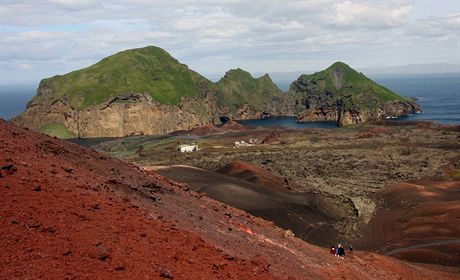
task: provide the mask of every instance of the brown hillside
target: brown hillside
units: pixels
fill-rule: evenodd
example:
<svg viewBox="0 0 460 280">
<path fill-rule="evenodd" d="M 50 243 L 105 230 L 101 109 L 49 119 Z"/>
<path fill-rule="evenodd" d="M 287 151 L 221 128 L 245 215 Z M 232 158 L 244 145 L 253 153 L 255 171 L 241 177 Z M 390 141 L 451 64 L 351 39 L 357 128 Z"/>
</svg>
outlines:
<svg viewBox="0 0 460 280">
<path fill-rule="evenodd" d="M 455 279 L 457 275 L 433 270 L 370 253 L 357 252 L 343 260 L 330 255 L 325 248 L 313 246 L 287 235 L 280 229 L 267 222 L 188 190 L 187 186 L 174 183 L 156 174 L 147 172 L 133 165 L 104 156 L 94 151 L 16 127 L 0 120 L 0 243 L 0 279 L 209 279 L 274 279 L 278 278 L 315 279 L 333 279 L 340 275 L 346 279 Z"/>
<path fill-rule="evenodd" d="M 245 162 L 239 161 L 235 161 L 217 170 L 216 172 L 230 176 L 240 178 L 245 180 L 265 187 L 282 191 L 286 191 L 290 189 L 290 183 L 288 179 L 276 175 L 260 166 L 253 164 Z"/>
<path fill-rule="evenodd" d="M 460 181 L 424 181 L 420 180 L 412 183 L 397 183 L 393 184 L 383 191 L 377 194 L 383 200 L 383 204 L 376 212 L 369 226 L 370 248 L 406 260 L 423 263 L 433 263 L 460 267 L 460 226 L 458 222 L 460 218 Z"/>
</svg>

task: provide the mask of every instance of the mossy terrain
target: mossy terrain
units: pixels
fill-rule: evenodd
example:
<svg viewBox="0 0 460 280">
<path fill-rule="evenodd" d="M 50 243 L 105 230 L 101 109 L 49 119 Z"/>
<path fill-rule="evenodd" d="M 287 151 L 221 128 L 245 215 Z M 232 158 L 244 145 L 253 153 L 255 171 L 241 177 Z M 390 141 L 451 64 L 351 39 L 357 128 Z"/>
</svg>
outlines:
<svg viewBox="0 0 460 280">
<path fill-rule="evenodd" d="M 255 78 L 248 72 L 239 68 L 230 70 L 225 75 L 225 76 L 218 81 L 217 86 L 219 87 L 220 93 L 218 100 L 220 106 L 227 106 L 231 108 L 240 108 L 246 103 L 254 107 L 255 109 L 264 110 L 267 105 L 271 104 L 273 99 L 282 97 L 282 92 L 272 81 L 268 74 L 258 78 Z"/>
<path fill-rule="evenodd" d="M 127 50 L 105 58 L 92 66 L 63 75 L 55 76 L 41 81 L 37 95 L 31 102 L 51 103 L 63 97 L 67 98 L 73 106 L 82 109 L 105 101 L 122 93 L 149 93 L 157 101 L 162 104 L 178 104 L 183 96 L 195 97 L 201 95 L 203 87 L 212 86 L 212 82 L 182 64 L 161 48 L 150 46 L 143 48 Z"/>
<path fill-rule="evenodd" d="M 323 101 L 322 103 L 336 104 L 339 102 L 347 109 L 352 109 L 353 107 L 362 108 L 375 108 L 380 104 L 391 101 L 410 101 L 410 99 L 400 96 L 392 91 L 378 84 L 367 77 L 363 74 L 356 71 L 343 62 L 336 62 L 325 70 L 308 75 L 304 74 L 291 84 L 290 88 L 290 92 L 294 94 L 304 94 L 306 98 L 313 97 Z"/>
<path fill-rule="evenodd" d="M 50 123 L 43 126 L 40 130 L 41 132 L 48 135 L 53 136 L 64 139 L 69 138 L 73 138 L 77 136 L 75 135 L 68 130 L 62 123 Z"/>
</svg>

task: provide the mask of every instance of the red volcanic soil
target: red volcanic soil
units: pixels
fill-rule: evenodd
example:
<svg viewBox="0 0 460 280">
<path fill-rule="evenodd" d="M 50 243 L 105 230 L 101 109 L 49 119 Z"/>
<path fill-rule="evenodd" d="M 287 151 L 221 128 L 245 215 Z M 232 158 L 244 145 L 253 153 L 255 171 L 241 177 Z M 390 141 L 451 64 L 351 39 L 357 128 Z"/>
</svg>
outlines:
<svg viewBox="0 0 460 280">
<path fill-rule="evenodd" d="M 422 128 L 426 128 L 440 130 L 455 131 L 460 132 L 460 125 L 458 125 L 442 124 L 437 122 L 423 121 L 406 121 L 402 122 L 387 120 L 379 120 L 381 121 L 377 121 L 373 122 L 373 123 L 378 125 L 387 127 L 396 126 L 404 126 L 411 125 Z"/>
<path fill-rule="evenodd" d="M 232 120 L 228 120 L 226 123 L 221 126 L 217 126 L 210 124 L 194 128 L 190 130 L 186 131 L 179 131 L 171 133 L 173 135 L 184 135 L 182 134 L 193 135 L 202 136 L 212 134 L 223 133 L 229 131 L 239 131 L 250 130 L 253 128 L 246 126 L 242 125 Z"/>
<path fill-rule="evenodd" d="M 223 130 L 230 130 L 237 131 L 248 130 L 253 129 L 250 127 L 242 125 L 239 123 L 232 120 L 228 120 L 227 122 L 223 124 L 220 128 Z"/>
<path fill-rule="evenodd" d="M 0 259 L 2 263 L 0 278 L 5 279 L 102 278 L 134 279 L 157 278 L 171 276 L 177 279 L 218 278 L 248 278 L 256 276 L 267 279 L 273 278 L 268 272 L 264 258 L 246 261 L 230 257 L 195 234 L 177 228 L 174 220 L 163 220 L 162 215 L 140 206 L 141 202 L 130 193 L 134 189 L 141 189 L 147 199 L 153 201 L 157 200 L 156 192 L 172 191 L 173 184 L 161 177 L 144 173 L 136 167 L 60 141 L 8 126 L 2 120 L 0 132 L 1 159 L 0 192 L 1 199 L 0 216 Z"/>
<path fill-rule="evenodd" d="M 418 262 L 431 263 L 454 266 L 460 266 L 460 181 L 445 181 L 443 182 L 429 182 L 395 183 L 377 195 L 383 200 L 383 204 L 376 212 L 370 224 L 370 244 L 369 249 L 377 250 L 402 259 Z"/>
<path fill-rule="evenodd" d="M 343 260 L 330 255 L 326 249 L 310 245 L 290 235 L 268 222 L 190 191 L 186 185 L 181 185 L 122 161 L 104 156 L 92 150 L 15 127 L 0 120 L 0 259 L 0 279 L 229 279 L 334 279 L 338 277 L 349 279 L 457 279 L 457 275 L 451 272 L 443 272 L 410 264 L 391 258 L 357 251 Z"/>
<path fill-rule="evenodd" d="M 368 138 L 377 137 L 382 134 L 387 134 L 391 132 L 390 128 L 385 126 L 374 126 L 366 129 L 357 134 L 357 137 L 360 138 Z"/>
<path fill-rule="evenodd" d="M 292 188 L 288 179 L 274 174 L 270 171 L 265 169 L 261 166 L 240 161 L 235 161 L 215 171 L 228 176 L 236 177 L 268 188 L 275 189 L 281 191 L 286 191 Z"/>
<path fill-rule="evenodd" d="M 271 144 L 275 142 L 279 141 L 280 135 L 277 131 L 273 131 L 270 135 L 266 136 L 262 141 L 263 144 Z"/>
<path fill-rule="evenodd" d="M 203 126 L 194 128 L 187 132 L 184 131 L 184 133 L 195 135 L 199 135 L 199 136 L 211 134 L 220 133 L 221 131 L 219 128 L 214 125 L 210 124 Z"/>
</svg>

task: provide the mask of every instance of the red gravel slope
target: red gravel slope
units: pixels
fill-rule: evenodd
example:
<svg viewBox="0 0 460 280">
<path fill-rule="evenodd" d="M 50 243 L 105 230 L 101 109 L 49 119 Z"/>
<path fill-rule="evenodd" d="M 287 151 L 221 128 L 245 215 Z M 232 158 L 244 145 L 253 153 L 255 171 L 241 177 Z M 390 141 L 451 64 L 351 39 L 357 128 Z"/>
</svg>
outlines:
<svg viewBox="0 0 460 280">
<path fill-rule="evenodd" d="M 373 250 L 386 253 L 410 261 L 460 267 L 460 181 L 425 181 L 421 180 L 410 183 L 395 183 L 379 193 L 378 197 L 384 200 L 382 205 L 376 212 L 373 219 L 369 225 L 369 246 L 363 245 Z"/>
<path fill-rule="evenodd" d="M 290 184 L 295 184 L 288 181 L 288 179 L 276 175 L 268 170 L 265 169 L 261 166 L 245 162 L 239 161 L 235 161 L 215 171 L 225 175 L 242 179 L 268 188 L 277 190 L 282 191 L 287 191 L 293 188 Z"/>
<path fill-rule="evenodd" d="M 267 222 L 192 192 L 186 186 L 177 184 L 153 173 L 146 172 L 133 165 L 101 155 L 94 151 L 16 127 L 0 120 L 0 243 L 0 279 L 221 279 L 272 279 L 281 278 L 314 279 L 331 279 L 340 274 L 346 279 L 455 279 L 456 275 L 427 269 L 390 258 L 367 253 L 356 252 L 354 256 L 341 260 L 329 255 L 326 249 L 307 244 Z"/>
</svg>

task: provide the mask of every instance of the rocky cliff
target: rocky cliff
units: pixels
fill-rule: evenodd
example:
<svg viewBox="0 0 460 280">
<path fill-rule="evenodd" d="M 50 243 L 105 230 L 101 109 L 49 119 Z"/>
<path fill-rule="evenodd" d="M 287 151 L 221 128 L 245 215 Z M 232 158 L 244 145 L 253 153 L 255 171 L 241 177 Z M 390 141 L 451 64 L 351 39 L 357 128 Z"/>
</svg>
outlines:
<svg viewBox="0 0 460 280">
<path fill-rule="evenodd" d="M 298 121 L 302 122 L 309 121 L 337 121 L 338 125 L 341 126 L 360 123 L 387 118 L 393 118 L 415 113 L 421 110 L 419 106 L 414 100 L 400 96 L 388 89 L 376 83 L 365 76 L 365 75 L 354 70 L 344 63 L 337 62 L 325 70 L 309 75 L 302 75 L 295 81 L 291 84 L 290 89 L 285 99 L 284 108 L 286 112 L 297 116 Z"/>
<path fill-rule="evenodd" d="M 21 116 L 13 120 L 16 124 L 63 138 L 79 137 L 83 138 L 102 137 L 121 137 L 131 135 L 160 135 L 183 129 L 190 129 L 213 121 L 213 101 L 206 97 L 200 98 L 190 98 L 184 97 L 179 105 L 165 105 L 155 101 L 148 93 L 138 94 L 128 93 L 113 97 L 101 104 L 91 106 L 83 110 L 76 108 L 66 99 L 59 100 L 51 104 L 31 104 Z"/>
</svg>

